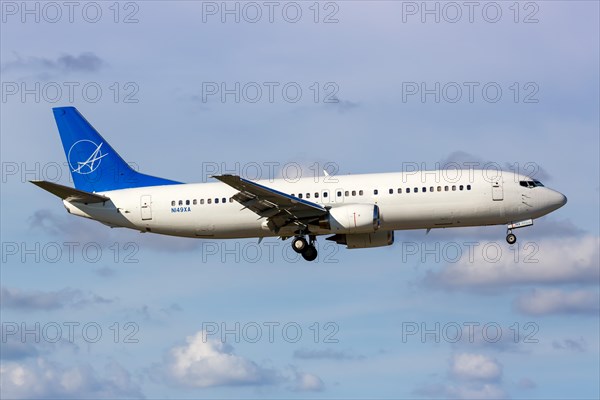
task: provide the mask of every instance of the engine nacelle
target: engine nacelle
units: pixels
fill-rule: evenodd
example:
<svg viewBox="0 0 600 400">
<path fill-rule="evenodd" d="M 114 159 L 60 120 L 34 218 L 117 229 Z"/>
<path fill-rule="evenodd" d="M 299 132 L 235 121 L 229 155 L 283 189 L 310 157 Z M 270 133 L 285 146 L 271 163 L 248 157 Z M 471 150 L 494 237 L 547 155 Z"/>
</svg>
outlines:
<svg viewBox="0 0 600 400">
<path fill-rule="evenodd" d="M 327 238 L 327 240 L 331 240 L 337 243 L 346 245 L 348 249 L 363 248 L 378 247 L 392 245 L 394 242 L 394 231 L 378 231 L 374 233 L 350 234 L 337 234 Z"/>
<path fill-rule="evenodd" d="M 369 233 L 374 232 L 380 227 L 380 213 L 378 205 L 368 204 L 350 204 L 331 208 L 326 218 L 320 222 L 320 227 L 331 231 L 331 233 Z"/>
</svg>

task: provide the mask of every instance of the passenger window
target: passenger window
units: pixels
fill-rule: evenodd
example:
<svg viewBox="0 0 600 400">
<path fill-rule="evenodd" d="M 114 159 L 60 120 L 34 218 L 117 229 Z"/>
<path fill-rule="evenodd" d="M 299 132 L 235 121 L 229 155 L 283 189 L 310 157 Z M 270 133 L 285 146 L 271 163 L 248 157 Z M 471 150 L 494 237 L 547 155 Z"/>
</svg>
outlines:
<svg viewBox="0 0 600 400">
<path fill-rule="evenodd" d="M 414 193 L 418 193 L 418 189 L 416 186 L 414 189 Z"/>
<path fill-rule="evenodd" d="M 452 187 L 452 191 L 456 191 L 456 185 L 453 185 Z"/>
<path fill-rule="evenodd" d="M 181 200 L 179 200 L 179 204 L 180 206 L 183 205 L 183 201 Z"/>
<path fill-rule="evenodd" d="M 219 198 L 215 198 L 215 204 L 218 204 L 219 202 Z"/>
<path fill-rule="evenodd" d="M 310 197 L 310 193 L 306 193 L 306 198 L 309 199 Z"/>
<path fill-rule="evenodd" d="M 401 194 L 402 193 L 402 189 L 400 188 L 397 189 L 398 194 Z"/>
<path fill-rule="evenodd" d="M 471 190 L 471 185 L 467 185 L 466 189 L 467 187 L 467 190 Z"/>
<path fill-rule="evenodd" d="M 406 191 L 406 193 L 410 193 L 411 189 L 410 191 L 410 188 L 407 188 Z"/>
<path fill-rule="evenodd" d="M 315 198 L 319 198 L 319 193 L 317 192 L 315 192 L 314 196 Z"/>
<path fill-rule="evenodd" d="M 226 198 L 222 198 L 222 203 L 226 203 L 227 201 L 227 199 Z"/>
<path fill-rule="evenodd" d="M 356 196 L 356 192 L 354 189 L 352 192 L 352 196 Z"/>
<path fill-rule="evenodd" d="M 349 191 L 345 191 L 345 196 L 348 197 L 349 195 Z"/>
<path fill-rule="evenodd" d="M 338 197 L 342 197 L 342 193 L 341 191 L 337 191 L 337 195 Z M 346 196 L 348 196 L 348 192 L 346 190 Z"/>
<path fill-rule="evenodd" d="M 430 188 L 430 192 L 433 192 L 434 191 L 434 187 L 432 185 Z"/>
<path fill-rule="evenodd" d="M 193 205 L 197 205 L 197 199 L 193 199 Z"/>
<path fill-rule="evenodd" d="M 176 201 L 172 201 L 171 204 L 173 206 L 177 205 L 176 204 Z"/>
<path fill-rule="evenodd" d="M 359 190 L 359 195 L 362 196 L 363 194 L 363 190 Z"/>
<path fill-rule="evenodd" d="M 393 189 L 390 188 L 389 190 L 389 194 L 393 194 L 394 190 L 393 192 Z"/>
<path fill-rule="evenodd" d="M 186 200 L 186 205 L 190 205 L 190 200 Z"/>
<path fill-rule="evenodd" d="M 373 195 L 378 195 L 378 190 L 376 189 L 374 189 L 373 193 L 375 194 Z"/>
<path fill-rule="evenodd" d="M 294 197 L 295 197 L 295 194 L 292 193 L 291 196 Z"/>
<path fill-rule="evenodd" d="M 204 199 L 200 199 L 200 204 L 203 205 L 204 203 Z"/>
<path fill-rule="evenodd" d="M 422 187 L 422 192 L 426 192 L 427 190 L 427 188 L 426 187 Z"/>
<path fill-rule="evenodd" d="M 299 193 L 298 196 L 298 198 L 302 199 L 303 197 L 302 193 Z"/>
<path fill-rule="evenodd" d="M 328 192 L 324 192 L 323 195 L 324 198 L 327 198 L 328 196 Z"/>
<path fill-rule="evenodd" d="M 230 199 L 229 197 L 229 202 L 232 203 L 233 203 L 234 200 L 232 196 Z"/>
<path fill-rule="evenodd" d="M 207 203 L 210 204 L 212 203 L 212 199 L 208 198 L 210 199 L 207 199 Z"/>
<path fill-rule="evenodd" d="M 445 191 L 449 191 L 449 186 L 445 186 L 444 189 Z"/>
<path fill-rule="evenodd" d="M 460 185 L 459 187 L 459 191 L 460 189 L 462 191 L 464 187 L 462 186 L 464 185 Z"/>
<path fill-rule="evenodd" d="M 442 187 L 440 186 L 438 186 L 437 189 L 438 192 L 441 192 L 442 191 Z"/>
</svg>

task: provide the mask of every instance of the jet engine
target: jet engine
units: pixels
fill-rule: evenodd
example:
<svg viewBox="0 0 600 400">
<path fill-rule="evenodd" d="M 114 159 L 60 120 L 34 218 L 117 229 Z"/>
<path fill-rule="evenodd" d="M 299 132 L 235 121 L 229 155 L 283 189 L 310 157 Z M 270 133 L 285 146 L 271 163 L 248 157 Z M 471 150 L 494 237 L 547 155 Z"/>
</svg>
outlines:
<svg viewBox="0 0 600 400">
<path fill-rule="evenodd" d="M 321 228 L 330 230 L 333 233 L 366 233 L 375 232 L 380 226 L 380 213 L 378 205 L 368 204 L 349 204 L 337 207 L 332 207 L 329 211 L 327 216 L 319 222 Z"/>
<path fill-rule="evenodd" d="M 337 243 L 346 245 L 348 249 L 378 247 L 392 245 L 394 242 L 394 231 L 378 231 L 374 233 L 348 234 L 336 234 L 327 238 L 327 240 L 331 240 Z"/>
</svg>

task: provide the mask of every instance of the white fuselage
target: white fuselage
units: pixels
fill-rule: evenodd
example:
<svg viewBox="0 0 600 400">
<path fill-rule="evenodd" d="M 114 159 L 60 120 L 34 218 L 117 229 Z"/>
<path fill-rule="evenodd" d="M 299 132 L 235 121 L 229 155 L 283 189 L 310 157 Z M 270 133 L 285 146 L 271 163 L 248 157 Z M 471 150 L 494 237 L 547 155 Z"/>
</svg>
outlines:
<svg viewBox="0 0 600 400">
<path fill-rule="evenodd" d="M 387 231 L 505 224 L 521 220 L 538 218 L 562 206 L 566 200 L 562 194 L 545 187 L 523 187 L 518 183 L 530 177 L 503 171 L 501 176 L 492 179 L 486 178 L 486 171 L 474 170 L 457 171 L 424 171 L 420 173 L 387 173 L 305 178 L 295 181 L 276 179 L 258 182 L 265 186 L 325 206 L 336 207 L 347 204 L 374 204 L 379 207 L 381 218 L 380 230 Z M 63 201 L 69 213 L 93 219 L 114 227 L 125 227 L 142 231 L 178 236 L 204 238 L 240 238 L 278 236 L 292 236 L 293 232 L 273 232 L 266 226 L 266 218 L 261 218 L 230 198 L 238 191 L 223 183 L 182 184 L 125 189 L 99 193 L 111 197 L 109 202 L 85 205 Z M 322 229 L 312 233 L 327 234 L 334 232 Z"/>
</svg>

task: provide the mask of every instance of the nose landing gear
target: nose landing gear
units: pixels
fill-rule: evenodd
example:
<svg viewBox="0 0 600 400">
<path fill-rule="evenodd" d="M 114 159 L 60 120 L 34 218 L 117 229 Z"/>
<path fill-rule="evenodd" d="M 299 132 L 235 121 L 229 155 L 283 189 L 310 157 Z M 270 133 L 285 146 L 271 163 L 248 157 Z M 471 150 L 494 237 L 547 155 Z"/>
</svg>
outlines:
<svg viewBox="0 0 600 400">
<path fill-rule="evenodd" d="M 506 240 L 509 245 L 516 243 L 517 239 L 516 237 L 512 232 L 513 229 L 515 229 L 533 225 L 533 221 L 532 219 L 528 219 L 528 220 L 521 221 L 513 223 L 508 224 L 507 229 L 507 233 Z"/>
<path fill-rule="evenodd" d="M 506 238 L 507 243 L 511 245 L 515 243 L 517 239 L 515 235 L 509 230 L 507 235 Z"/>
<path fill-rule="evenodd" d="M 318 257 L 318 252 L 314 244 L 317 238 L 313 235 L 309 235 L 309 242 L 302 236 L 298 236 L 293 239 L 292 243 L 292 247 L 294 251 L 301 254 L 303 258 L 307 261 L 313 261 Z"/>
</svg>

